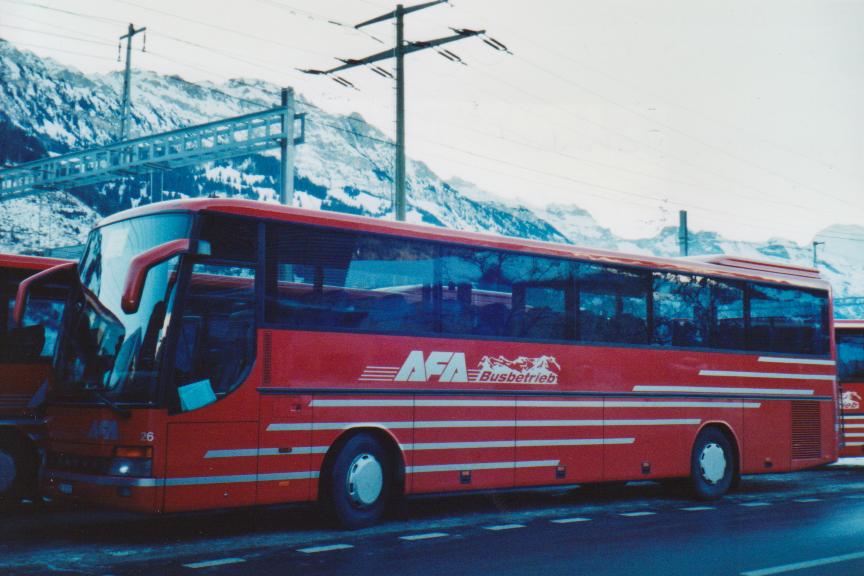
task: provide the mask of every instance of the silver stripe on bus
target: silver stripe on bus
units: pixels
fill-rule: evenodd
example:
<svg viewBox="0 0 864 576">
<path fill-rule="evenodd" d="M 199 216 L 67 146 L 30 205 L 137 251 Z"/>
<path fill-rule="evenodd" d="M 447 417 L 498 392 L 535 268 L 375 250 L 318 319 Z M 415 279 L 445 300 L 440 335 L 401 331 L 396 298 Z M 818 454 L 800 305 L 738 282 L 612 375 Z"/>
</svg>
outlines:
<svg viewBox="0 0 864 576">
<path fill-rule="evenodd" d="M 844 442 L 845 446 L 864 446 L 864 442 Z"/>
<path fill-rule="evenodd" d="M 593 438 L 591 439 L 564 439 L 542 440 L 494 441 L 460 442 L 420 443 L 401 445 L 402 449 L 406 451 L 474 449 L 481 448 L 543 447 L 562 446 L 618 445 L 631 444 L 635 443 L 635 438 Z"/>
<path fill-rule="evenodd" d="M 406 466 L 406 473 L 412 474 L 417 473 L 440 472 L 470 470 L 488 470 L 518 468 L 545 467 L 557 466 L 561 460 L 540 460 L 538 461 L 493 462 L 483 463 L 474 463 L 434 465 Z"/>
<path fill-rule="evenodd" d="M 164 485 L 169 487 L 174 486 L 205 485 L 233 483 L 266 482 L 266 481 L 299 480 L 316 478 L 320 475 L 318 471 L 304 471 L 299 472 L 256 474 L 213 476 L 191 477 L 185 477 L 165 478 Z"/>
<path fill-rule="evenodd" d="M 450 442 L 403 444 L 399 447 L 405 451 L 428 450 L 441 450 L 491 448 L 536 447 L 567 446 L 598 445 L 618 445 L 631 444 L 635 443 L 635 438 L 594 438 L 588 439 L 516 440 L 466 442 Z M 289 453 L 276 448 L 223 450 L 211 450 L 206 453 L 205 458 L 219 458 L 310 454 L 325 454 L 328 450 L 328 446 L 304 446 L 300 447 L 292 447 Z"/>
<path fill-rule="evenodd" d="M 162 485 L 162 480 L 153 478 L 142 478 L 120 477 L 85 474 L 65 471 L 53 470 L 48 469 L 43 472 L 45 479 L 73 481 L 99 485 L 114 486 L 154 487 Z"/>
<path fill-rule="evenodd" d="M 844 436 L 847 437 L 864 437 L 864 433 L 845 433 Z"/>
<path fill-rule="evenodd" d="M 809 396 L 814 394 L 813 389 L 784 389 L 762 388 L 726 387 L 691 386 L 641 385 L 637 385 L 633 387 L 633 392 L 677 392 L 731 394 L 757 394 L 769 396 Z"/>
<path fill-rule="evenodd" d="M 737 371 L 709 370 L 700 370 L 698 375 L 703 376 L 736 377 L 745 378 L 760 378 L 781 379 L 804 380 L 818 380 L 835 381 L 835 375 L 831 374 L 811 374 L 789 373 L 759 372 Z"/>
<path fill-rule="evenodd" d="M 309 471 L 282 473 L 190 477 L 179 477 L 162 479 L 158 478 L 133 478 L 93 475 L 62 471 L 48 470 L 44 472 L 47 479 L 74 481 L 90 484 L 113 486 L 148 487 L 165 486 L 204 485 L 232 483 L 240 483 L 305 479 L 319 478 L 319 471 Z"/>
<path fill-rule="evenodd" d="M 267 431 L 341 430 L 350 428 L 371 427 L 390 429 L 480 428 L 509 427 L 577 426 L 641 426 L 688 425 L 699 425 L 701 419 L 666 419 L 594 420 L 510 420 L 489 420 L 415 421 L 365 423 L 361 422 L 333 422 L 289 424 L 285 423 L 273 423 L 268 425 Z"/>
<path fill-rule="evenodd" d="M 847 428 L 864 428 L 864 424 L 845 424 L 844 427 Z"/>
<path fill-rule="evenodd" d="M 835 361 L 831 360 L 797 358 L 780 357 L 758 357 L 758 362 L 790 364 L 815 365 L 835 366 Z"/>
<path fill-rule="evenodd" d="M 845 420 L 860 420 L 864 419 L 864 415 L 845 415 L 841 417 Z"/>
<path fill-rule="evenodd" d="M 292 447 L 288 450 L 282 449 L 277 447 L 256 449 L 236 449 L 214 450 L 207 451 L 204 457 L 205 459 L 220 458 L 246 457 L 267 456 L 286 456 L 319 453 L 326 453 L 327 447 L 322 446 L 318 447 Z"/>
<path fill-rule="evenodd" d="M 515 400 L 516 407 L 557 408 L 600 408 L 604 407 L 629 408 L 691 408 L 695 407 L 716 408 L 758 408 L 762 405 L 757 402 L 731 401 L 631 401 L 627 400 L 567 401 L 519 400 Z M 331 407 L 335 408 L 364 407 L 382 408 L 390 407 L 513 407 L 514 400 L 457 400 L 419 399 L 415 400 L 405 399 L 316 399 L 311 402 L 311 407 Z"/>
</svg>

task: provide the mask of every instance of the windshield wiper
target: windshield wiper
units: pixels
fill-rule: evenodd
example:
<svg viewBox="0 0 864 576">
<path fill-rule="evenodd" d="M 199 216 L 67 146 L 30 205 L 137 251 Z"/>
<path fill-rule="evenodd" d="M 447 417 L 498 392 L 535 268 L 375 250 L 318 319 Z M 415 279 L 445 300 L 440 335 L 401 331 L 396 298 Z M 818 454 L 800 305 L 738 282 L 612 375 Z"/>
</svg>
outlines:
<svg viewBox="0 0 864 576">
<path fill-rule="evenodd" d="M 99 388 L 92 385 L 85 385 L 84 389 L 90 392 L 100 400 L 114 412 L 124 419 L 131 417 L 131 411 L 127 409 L 122 408 L 113 401 Z"/>
</svg>

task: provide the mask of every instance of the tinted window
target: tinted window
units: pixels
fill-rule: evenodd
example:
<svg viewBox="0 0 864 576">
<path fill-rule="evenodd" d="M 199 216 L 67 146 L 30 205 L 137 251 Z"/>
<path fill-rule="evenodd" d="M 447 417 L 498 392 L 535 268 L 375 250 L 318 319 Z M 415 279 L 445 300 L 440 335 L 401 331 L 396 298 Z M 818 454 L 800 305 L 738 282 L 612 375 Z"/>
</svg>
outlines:
<svg viewBox="0 0 864 576">
<path fill-rule="evenodd" d="M 433 289 L 435 269 L 435 249 L 428 244 L 400 239 L 379 238 L 350 233 L 293 226 L 275 226 L 268 229 L 268 268 L 266 317 L 269 321 L 301 328 L 428 332 L 435 331 L 435 309 L 433 301 Z"/>
<path fill-rule="evenodd" d="M 179 407 L 184 411 L 199 408 L 230 392 L 240 384 L 254 358 L 255 346 L 255 268 L 250 265 L 219 264 L 198 262 L 193 265 L 183 315 L 180 324 L 175 363 L 175 383 L 178 388 Z"/>
<path fill-rule="evenodd" d="M 53 357 L 67 292 L 66 286 L 41 283 L 31 289 L 21 326 L 33 329 L 14 333 L 13 311 L 18 284 L 29 275 L 38 272 L 31 270 L 2 270 L 0 274 L 0 361 L 13 362 L 33 361 L 39 358 L 45 360 Z"/>
<path fill-rule="evenodd" d="M 711 286 L 712 298 L 710 336 L 710 346 L 719 348 L 742 350 L 746 348 L 746 332 L 744 298 L 744 286 L 710 279 L 707 283 Z"/>
<path fill-rule="evenodd" d="M 578 338 L 584 341 L 597 342 L 648 343 L 648 288 L 650 284 L 650 276 L 648 272 L 626 270 L 608 266 L 583 264 L 579 266 L 578 289 Z"/>
<path fill-rule="evenodd" d="M 750 343 L 753 350 L 787 353 L 824 354 L 828 352 L 827 317 L 827 295 L 793 288 L 784 288 L 754 284 L 750 288 Z"/>
<path fill-rule="evenodd" d="M 652 343 L 664 346 L 704 346 L 708 345 L 709 318 L 711 298 L 708 282 L 705 277 L 669 272 L 653 272 L 653 326 Z"/>
<path fill-rule="evenodd" d="M 837 362 L 838 380 L 842 382 L 860 382 L 864 381 L 864 330 L 838 330 L 836 334 L 837 350 Z"/>
</svg>

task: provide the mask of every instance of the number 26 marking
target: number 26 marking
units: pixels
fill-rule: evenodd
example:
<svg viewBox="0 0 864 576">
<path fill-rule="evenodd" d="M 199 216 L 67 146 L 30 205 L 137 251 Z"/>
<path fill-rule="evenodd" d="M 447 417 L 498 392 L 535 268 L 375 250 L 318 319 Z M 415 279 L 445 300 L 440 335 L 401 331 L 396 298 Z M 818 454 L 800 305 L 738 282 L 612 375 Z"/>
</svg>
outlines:
<svg viewBox="0 0 864 576">
<path fill-rule="evenodd" d="M 140 441 L 151 442 L 153 442 L 155 438 L 155 433 L 151 431 L 147 431 L 149 432 L 141 432 L 140 435 Z"/>
</svg>

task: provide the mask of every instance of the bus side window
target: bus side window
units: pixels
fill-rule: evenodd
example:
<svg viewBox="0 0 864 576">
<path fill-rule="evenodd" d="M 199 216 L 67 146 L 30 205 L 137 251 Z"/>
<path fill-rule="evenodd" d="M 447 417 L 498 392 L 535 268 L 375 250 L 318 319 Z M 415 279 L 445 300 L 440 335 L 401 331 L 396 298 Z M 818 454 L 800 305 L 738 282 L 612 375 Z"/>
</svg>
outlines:
<svg viewBox="0 0 864 576">
<path fill-rule="evenodd" d="M 750 341 L 752 350 L 785 353 L 812 354 L 827 354 L 829 344 L 827 316 L 827 296 L 800 289 L 753 284 L 750 289 Z"/>
</svg>

